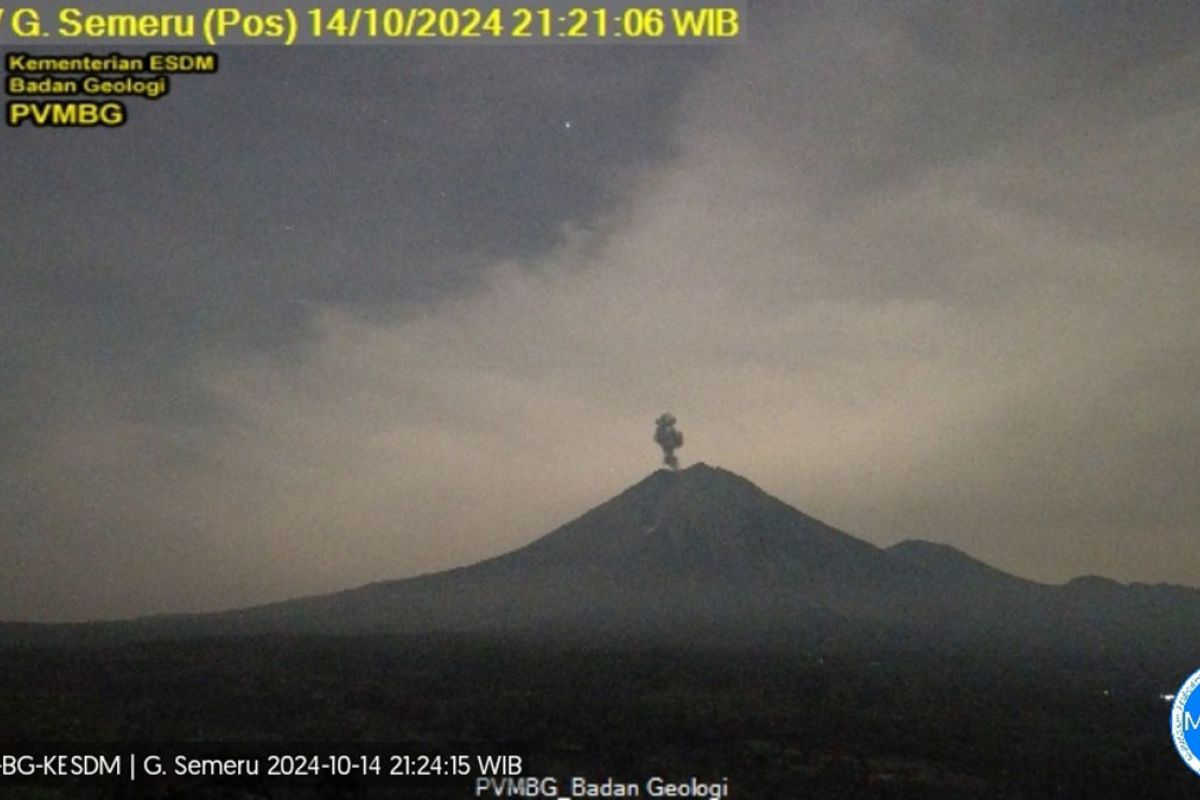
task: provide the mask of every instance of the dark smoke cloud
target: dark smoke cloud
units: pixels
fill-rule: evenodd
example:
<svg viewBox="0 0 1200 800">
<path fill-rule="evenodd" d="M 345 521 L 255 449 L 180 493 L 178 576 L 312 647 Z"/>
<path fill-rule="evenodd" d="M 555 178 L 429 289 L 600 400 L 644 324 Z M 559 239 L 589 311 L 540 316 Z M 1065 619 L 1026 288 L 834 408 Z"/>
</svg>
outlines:
<svg viewBox="0 0 1200 800">
<path fill-rule="evenodd" d="M 677 419 L 670 413 L 664 413 L 656 421 L 656 428 L 654 440 L 662 449 L 664 454 L 663 462 L 672 469 L 678 469 L 679 463 L 674 451 L 683 445 L 683 434 L 675 428 Z"/>
</svg>

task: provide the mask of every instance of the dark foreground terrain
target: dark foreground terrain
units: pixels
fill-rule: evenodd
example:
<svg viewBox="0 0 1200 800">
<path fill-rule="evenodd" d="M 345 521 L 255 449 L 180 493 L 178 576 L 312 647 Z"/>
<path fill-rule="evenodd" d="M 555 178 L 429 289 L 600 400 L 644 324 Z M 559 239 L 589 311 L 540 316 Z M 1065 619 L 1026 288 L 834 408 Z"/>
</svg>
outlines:
<svg viewBox="0 0 1200 800">
<path fill-rule="evenodd" d="M 556 776 L 565 798 L 571 776 L 643 782 L 655 774 L 676 782 L 727 780 L 731 798 L 1105 798 L 1200 796 L 1200 779 L 1183 767 L 1168 738 L 1169 704 L 1160 696 L 1174 691 L 1190 670 L 1044 652 L 924 651 L 915 645 L 827 641 L 773 648 L 539 644 L 532 640 L 482 641 L 467 638 L 272 636 L 0 649 L 0 738 L 8 745 L 37 743 L 262 742 L 272 752 L 289 743 L 379 743 L 433 751 L 484 742 L 492 751 L 522 753 L 525 775 Z M 437 787 L 412 781 L 284 784 L 262 778 L 226 782 L 190 778 L 141 784 L 50 781 L 0 785 L 5 797 L 475 797 L 473 780 L 447 781 Z"/>
</svg>

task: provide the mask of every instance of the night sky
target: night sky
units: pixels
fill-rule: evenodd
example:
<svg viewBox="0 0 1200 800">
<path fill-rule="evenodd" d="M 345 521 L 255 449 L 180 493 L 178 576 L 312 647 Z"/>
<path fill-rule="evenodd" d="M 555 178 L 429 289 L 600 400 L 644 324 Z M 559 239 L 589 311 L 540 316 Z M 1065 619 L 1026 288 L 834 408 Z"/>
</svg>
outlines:
<svg viewBox="0 0 1200 800">
<path fill-rule="evenodd" d="M 118 130 L 0 129 L 0 619 L 71 620 L 243 606 L 462 565 L 525 544 L 657 469 L 654 418 L 673 411 L 687 440 L 678 457 L 732 469 L 798 508 L 880 546 L 915 537 L 950 544 L 1005 570 L 1051 582 L 1082 574 L 1200 586 L 1200 3 L 1190 0 L 1153 2 L 779 2 L 751 3 L 746 43 L 725 46 L 227 47 L 217 75 L 178 77 L 162 101 L 129 100 L 130 122 Z"/>
</svg>

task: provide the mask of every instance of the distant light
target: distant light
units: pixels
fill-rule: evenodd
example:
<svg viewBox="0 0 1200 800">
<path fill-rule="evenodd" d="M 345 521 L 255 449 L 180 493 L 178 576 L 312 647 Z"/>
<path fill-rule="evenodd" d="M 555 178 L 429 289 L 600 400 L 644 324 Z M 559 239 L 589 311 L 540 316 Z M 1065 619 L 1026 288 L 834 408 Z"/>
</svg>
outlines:
<svg viewBox="0 0 1200 800">
<path fill-rule="evenodd" d="M 1160 698 L 1164 701 L 1169 703 L 1174 701 L 1176 696 L 1175 694 L 1159 694 Z"/>
</svg>

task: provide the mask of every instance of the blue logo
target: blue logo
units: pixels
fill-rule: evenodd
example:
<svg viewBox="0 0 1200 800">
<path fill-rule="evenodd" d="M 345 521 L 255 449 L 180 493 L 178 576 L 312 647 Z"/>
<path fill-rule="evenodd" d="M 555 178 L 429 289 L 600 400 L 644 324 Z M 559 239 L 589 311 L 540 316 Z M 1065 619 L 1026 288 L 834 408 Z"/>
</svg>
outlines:
<svg viewBox="0 0 1200 800">
<path fill-rule="evenodd" d="M 1175 698 L 1172 713 L 1172 737 L 1179 754 L 1191 769 L 1200 775 L 1200 671 L 1197 671 L 1183 684 Z"/>
</svg>

